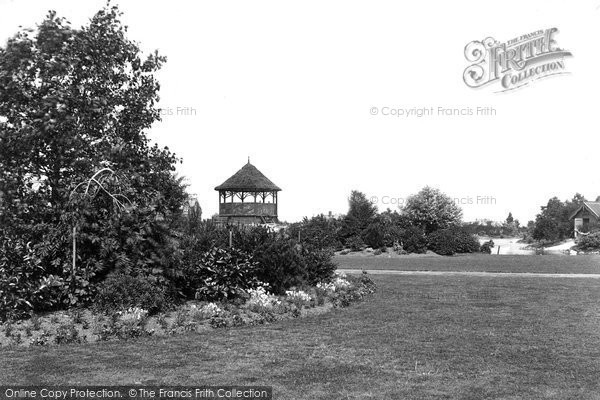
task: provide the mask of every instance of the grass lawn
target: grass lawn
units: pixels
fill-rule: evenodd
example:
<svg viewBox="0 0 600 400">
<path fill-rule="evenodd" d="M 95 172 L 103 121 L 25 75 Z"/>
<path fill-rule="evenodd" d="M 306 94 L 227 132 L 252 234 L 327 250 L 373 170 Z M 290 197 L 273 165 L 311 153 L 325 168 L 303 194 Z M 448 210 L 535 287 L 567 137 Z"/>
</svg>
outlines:
<svg viewBox="0 0 600 400">
<path fill-rule="evenodd" d="M 398 256 L 389 258 L 384 254 L 376 256 L 370 255 L 352 255 L 336 255 L 334 260 L 338 263 L 338 267 L 344 269 L 396 270 L 417 271 L 464 271 L 487 272 L 519 272 L 542 273 L 567 273 L 600 274 L 600 255 L 580 255 L 576 256 L 556 255 L 496 255 L 474 254 L 459 255 L 448 257 L 433 255 L 416 255 Z"/>
<path fill-rule="evenodd" d="M 61 347 L 0 350 L 0 381 L 4 384 L 188 384 L 192 385 L 249 384 L 273 386 L 275 399 L 439 399 L 515 399 L 519 398 L 600 399 L 600 281 L 592 279 L 408 276 L 373 276 L 379 286 L 378 292 L 365 302 L 318 316 L 275 323 L 271 325 L 227 329 L 163 338 L 151 338 L 125 342 L 99 343 Z"/>
</svg>

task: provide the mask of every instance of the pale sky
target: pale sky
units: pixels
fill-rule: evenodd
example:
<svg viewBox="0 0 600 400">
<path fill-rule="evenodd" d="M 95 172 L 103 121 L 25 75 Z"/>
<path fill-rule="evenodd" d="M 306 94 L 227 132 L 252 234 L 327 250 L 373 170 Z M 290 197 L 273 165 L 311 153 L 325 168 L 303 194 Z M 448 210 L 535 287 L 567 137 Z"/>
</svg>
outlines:
<svg viewBox="0 0 600 400">
<path fill-rule="evenodd" d="M 578 191 L 593 201 L 600 193 L 598 166 L 600 139 L 596 125 L 600 79 L 598 43 L 600 36 L 600 1 L 514 1 L 492 2 L 470 1 L 281 1 L 120 1 L 116 2 L 124 12 L 130 38 L 139 42 L 146 52 L 156 49 L 169 59 L 160 74 L 162 107 L 173 112 L 154 125 L 149 137 L 174 151 L 185 160 L 178 173 L 187 177 L 191 192 L 197 194 L 206 218 L 218 211 L 218 195 L 213 189 L 245 164 L 249 155 L 255 166 L 284 190 L 279 195 L 279 219 L 291 221 L 323 212 L 345 213 L 350 190 L 356 189 L 378 198 L 380 210 L 390 207 L 426 185 L 437 187 L 463 202 L 464 220 L 481 218 L 503 220 L 509 211 L 524 224 L 554 195 L 564 200 Z M 564 61 L 569 74 L 539 80 L 518 90 L 498 94 L 491 88 L 471 89 L 463 81 L 463 71 L 469 64 L 464 56 L 465 44 L 490 36 L 502 42 L 537 30 L 557 27 L 556 44 L 574 54 Z M 0 38 L 3 43 L 18 30 L 18 26 L 35 27 L 52 8 L 78 28 L 106 2 L 97 0 L 0 0 Z M 496 116 L 449 116 L 399 117 L 382 115 L 385 106 L 391 109 L 422 107 L 467 108 L 494 107 Z M 177 109 L 193 108 L 196 115 L 177 115 Z M 371 107 L 377 107 L 378 115 L 371 115 Z"/>
</svg>

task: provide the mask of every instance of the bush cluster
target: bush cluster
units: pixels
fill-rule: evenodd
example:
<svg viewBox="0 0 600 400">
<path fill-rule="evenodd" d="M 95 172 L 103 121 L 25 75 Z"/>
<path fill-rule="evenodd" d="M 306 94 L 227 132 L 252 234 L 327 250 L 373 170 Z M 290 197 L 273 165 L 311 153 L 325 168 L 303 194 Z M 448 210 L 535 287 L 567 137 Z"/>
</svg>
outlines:
<svg viewBox="0 0 600 400">
<path fill-rule="evenodd" d="M 289 228 L 289 236 L 296 238 L 302 243 L 311 247 L 328 248 L 335 250 L 340 250 L 344 247 L 340 233 L 343 224 L 339 219 L 326 216 L 322 214 L 309 219 L 305 217 L 301 222 L 291 224 Z"/>
<path fill-rule="evenodd" d="M 424 232 L 421 228 L 417 227 L 409 227 L 400 232 L 399 236 L 400 242 L 399 242 L 403 250 L 409 253 L 425 253 L 427 249 L 427 239 Z"/>
<path fill-rule="evenodd" d="M 492 253 L 492 249 L 495 245 L 493 241 L 491 240 L 488 241 L 483 243 L 482 243 L 480 247 L 480 251 L 481 253 L 490 254 Z"/>
<path fill-rule="evenodd" d="M 346 239 L 345 242 L 346 247 L 347 247 L 354 251 L 359 251 L 363 250 L 366 246 L 365 242 L 364 241 L 361 236 L 355 235 L 357 236 L 352 236 Z"/>
<path fill-rule="evenodd" d="M 320 281 L 330 278 L 334 273 L 337 268 L 337 266 L 333 260 L 333 256 L 334 254 L 332 249 L 326 248 L 322 249 L 309 246 L 302 246 L 301 252 L 306 264 L 306 284 L 311 285 L 315 285 Z"/>
<path fill-rule="evenodd" d="M 238 297 L 246 290 L 258 287 L 261 283 L 258 279 L 258 263 L 254 262 L 251 256 L 241 250 L 234 248 L 229 249 L 217 248 L 213 248 L 202 255 L 199 265 L 188 266 L 184 275 L 185 280 L 190 284 L 195 291 L 194 296 L 197 299 L 213 301 L 231 299 Z"/>
<path fill-rule="evenodd" d="M 447 228 L 432 232 L 428 237 L 428 248 L 440 255 L 453 255 L 457 253 L 474 253 L 480 251 L 480 246 L 478 240 L 472 235 L 459 228 Z"/>
<path fill-rule="evenodd" d="M 51 308 L 60 302 L 62 281 L 52 275 L 48 275 L 46 270 L 43 266 L 40 258 L 30 243 L 26 243 L 24 239 L 20 238 L 0 237 L 0 294 L 0 321 L 8 319 L 17 319 L 25 317 L 33 310 L 45 310 Z"/>
<path fill-rule="evenodd" d="M 111 275 L 99 285 L 98 292 L 92 307 L 98 312 L 109 313 L 126 310 L 133 307 L 138 307 L 147 310 L 152 314 L 169 309 L 173 304 L 174 300 L 169 294 L 167 289 L 151 281 L 148 277 L 140 276 L 133 276 L 121 273 L 117 273 Z"/>
<path fill-rule="evenodd" d="M 584 235 L 580 236 L 577 240 L 577 249 L 584 251 L 596 251 L 600 250 L 600 230 L 587 234 L 589 235 Z"/>
<path fill-rule="evenodd" d="M 346 247 L 353 251 L 361 251 L 367 246 L 378 249 L 373 254 L 382 254 L 387 247 L 393 247 L 398 254 L 412 253 L 425 253 L 428 249 L 441 255 L 452 255 L 460 253 L 473 253 L 478 252 L 491 253 L 490 242 L 481 249 L 477 238 L 466 230 L 458 226 L 436 230 L 428 234 L 420 227 L 412 226 L 393 213 L 385 214 L 378 216 L 383 221 L 389 221 L 374 223 L 368 226 L 362 235 L 351 236 L 345 240 Z M 342 254 L 348 254 L 346 249 Z"/>
<path fill-rule="evenodd" d="M 191 245 L 184 252 L 184 261 L 178 281 L 184 296 L 188 298 L 194 297 L 209 300 L 216 300 L 239 297 L 245 290 L 254 288 L 266 283 L 271 291 L 277 294 L 282 294 L 291 287 L 314 283 L 331 277 L 336 268 L 332 260 L 333 254 L 332 247 L 318 244 L 318 240 L 311 238 L 305 242 L 298 242 L 296 235 L 283 232 L 271 232 L 263 227 L 219 227 L 209 222 L 201 222 L 196 229 L 189 230 L 182 241 Z M 311 224 L 311 231 L 316 232 L 319 224 Z M 229 247 L 229 231 L 232 235 L 233 248 Z"/>
<path fill-rule="evenodd" d="M 92 252 L 84 245 L 92 237 L 83 235 L 79 240 L 82 254 L 98 254 L 103 260 L 91 255 L 87 262 L 78 261 L 75 271 L 64 257 L 65 252 L 53 259 L 55 252 L 49 242 L 35 248 L 24 239 L 11 239 L 8 235 L 0 240 L 0 278 L 1 302 L 0 319 L 20 319 L 35 311 L 86 306 L 92 303 L 97 311 L 107 312 L 141 306 L 153 313 L 169 308 L 176 302 L 187 299 L 224 300 L 242 296 L 244 291 L 264 283 L 276 294 L 282 294 L 291 287 L 312 284 L 330 278 L 337 267 L 332 261 L 333 253 L 332 248 L 310 243 L 300 243 L 293 237 L 285 233 L 271 232 L 262 227 L 221 227 L 209 222 L 198 222 L 192 226 L 183 226 L 176 229 L 180 231 L 179 243 L 170 243 L 166 246 L 152 239 L 153 225 L 149 225 L 142 238 L 132 234 L 115 241 L 111 246 L 117 246 L 124 241 L 131 241 L 112 258 L 109 250 Z M 133 250 L 138 240 L 145 244 L 146 250 Z M 173 255 L 165 259 L 164 248 L 172 249 Z M 233 238 L 234 248 L 229 247 L 230 230 Z M 64 239 L 54 241 L 63 246 Z M 119 252 L 128 253 L 128 257 L 120 256 Z M 151 248 L 163 248 L 159 253 Z M 105 237 L 102 242 L 112 243 Z"/>
<path fill-rule="evenodd" d="M 385 253 L 390 246 L 399 254 L 414 253 L 424 253 L 428 250 L 444 255 L 452 255 L 458 253 L 471 253 L 481 251 L 478 241 L 468 229 L 460 227 L 460 212 L 442 193 L 427 187 L 419 196 L 428 198 L 414 204 L 417 210 L 411 213 L 386 210 L 380 214 L 364 193 L 353 191 L 349 200 L 350 207 L 347 215 L 337 218 L 318 216 L 293 225 L 293 234 L 301 237 L 301 243 L 319 247 L 339 250 L 339 244 L 343 244 L 342 254 L 346 254 L 350 251 L 359 251 L 369 248 L 374 249 L 373 255 Z M 438 199 L 448 206 L 443 210 L 432 207 L 428 199 L 436 203 Z M 487 246 L 482 251 L 488 252 Z"/>
</svg>

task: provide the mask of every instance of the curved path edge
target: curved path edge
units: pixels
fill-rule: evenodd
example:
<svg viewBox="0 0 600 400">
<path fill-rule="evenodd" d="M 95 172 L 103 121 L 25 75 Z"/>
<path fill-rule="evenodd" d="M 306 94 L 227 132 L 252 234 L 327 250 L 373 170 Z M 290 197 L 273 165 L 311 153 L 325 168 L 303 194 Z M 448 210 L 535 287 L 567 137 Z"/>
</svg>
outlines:
<svg viewBox="0 0 600 400">
<path fill-rule="evenodd" d="M 378 270 L 364 269 L 368 274 L 379 275 L 406 275 L 445 276 L 465 276 L 488 277 L 525 277 L 548 278 L 585 278 L 600 279 L 600 274 L 563 273 L 533 273 L 525 272 L 521 273 L 509 272 L 486 272 L 464 271 L 418 271 L 396 270 Z M 362 273 L 363 269 L 337 269 L 338 272 L 350 274 L 355 274 Z"/>
</svg>

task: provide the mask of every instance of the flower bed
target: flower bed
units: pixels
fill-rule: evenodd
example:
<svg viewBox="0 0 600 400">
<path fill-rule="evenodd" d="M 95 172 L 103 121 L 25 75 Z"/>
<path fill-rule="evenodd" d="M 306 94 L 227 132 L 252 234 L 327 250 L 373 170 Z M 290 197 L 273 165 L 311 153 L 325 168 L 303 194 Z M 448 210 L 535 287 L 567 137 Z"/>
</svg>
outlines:
<svg viewBox="0 0 600 400">
<path fill-rule="evenodd" d="M 338 273 L 331 282 L 322 282 L 313 287 L 292 289 L 287 291 L 285 296 L 275 296 L 262 287 L 248 291 L 243 299 L 221 303 L 194 301 L 186 303 L 171 311 L 149 316 L 147 310 L 137 307 L 106 313 L 96 313 L 88 309 L 63 311 L 41 315 L 35 315 L 29 319 L 16 322 L 8 321 L 0 325 L 0 346 L 40 346 L 113 340 L 124 340 L 147 336 L 165 336 L 189 332 L 200 332 L 204 330 L 226 327 L 261 324 L 322 313 L 334 308 L 347 306 L 362 299 L 375 291 L 375 285 L 365 272 L 360 276 L 348 276 Z"/>
</svg>

